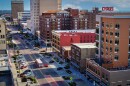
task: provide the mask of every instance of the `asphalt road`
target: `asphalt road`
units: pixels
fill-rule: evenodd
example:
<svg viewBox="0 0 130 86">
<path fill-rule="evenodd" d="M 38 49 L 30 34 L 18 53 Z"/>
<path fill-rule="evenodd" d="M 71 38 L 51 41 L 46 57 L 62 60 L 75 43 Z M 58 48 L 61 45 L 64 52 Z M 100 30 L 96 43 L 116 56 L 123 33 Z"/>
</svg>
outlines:
<svg viewBox="0 0 130 86">
<path fill-rule="evenodd" d="M 19 36 L 15 36 L 15 38 L 21 43 L 16 45 L 19 47 L 20 51 L 20 53 L 22 53 L 29 64 L 29 68 L 31 68 L 34 74 L 37 79 L 39 84 L 41 85 L 39 86 L 68 86 L 68 84 L 55 72 L 53 68 L 50 67 L 50 66 L 46 68 L 46 67 L 41 68 L 37 68 L 36 64 L 34 63 L 35 59 L 40 58 L 41 58 L 41 59 L 43 63 L 47 63 L 38 53 L 37 51 L 32 50 L 32 47 L 31 45 L 27 45 L 24 40 L 20 39 Z M 28 48 L 27 50 L 25 47 L 26 45 Z M 29 49 L 30 47 L 31 49 Z"/>
</svg>

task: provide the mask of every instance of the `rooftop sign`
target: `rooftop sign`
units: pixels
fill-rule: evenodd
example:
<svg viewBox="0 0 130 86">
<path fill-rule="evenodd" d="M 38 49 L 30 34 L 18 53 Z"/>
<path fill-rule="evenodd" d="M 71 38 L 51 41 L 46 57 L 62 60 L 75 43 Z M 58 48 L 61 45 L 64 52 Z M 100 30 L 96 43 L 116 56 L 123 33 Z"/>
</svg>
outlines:
<svg viewBox="0 0 130 86">
<path fill-rule="evenodd" d="M 102 7 L 102 11 L 109 11 L 107 12 L 111 11 L 114 11 L 114 7 Z"/>
</svg>

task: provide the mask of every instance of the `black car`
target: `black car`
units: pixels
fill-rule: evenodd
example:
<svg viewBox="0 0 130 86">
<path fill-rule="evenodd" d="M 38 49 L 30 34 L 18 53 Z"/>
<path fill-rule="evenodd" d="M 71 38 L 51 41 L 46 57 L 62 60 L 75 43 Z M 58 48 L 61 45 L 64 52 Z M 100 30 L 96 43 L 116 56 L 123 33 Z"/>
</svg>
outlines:
<svg viewBox="0 0 130 86">
<path fill-rule="evenodd" d="M 58 67 L 57 70 L 62 70 L 63 68 L 62 67 Z"/>
<path fill-rule="evenodd" d="M 70 80 L 70 77 L 68 76 L 62 76 L 62 78 L 66 80 Z"/>
<path fill-rule="evenodd" d="M 54 63 L 54 61 L 52 60 L 50 61 L 48 62 L 50 63 Z"/>
<path fill-rule="evenodd" d="M 67 70 L 65 71 L 69 74 L 73 73 L 69 70 Z"/>
</svg>

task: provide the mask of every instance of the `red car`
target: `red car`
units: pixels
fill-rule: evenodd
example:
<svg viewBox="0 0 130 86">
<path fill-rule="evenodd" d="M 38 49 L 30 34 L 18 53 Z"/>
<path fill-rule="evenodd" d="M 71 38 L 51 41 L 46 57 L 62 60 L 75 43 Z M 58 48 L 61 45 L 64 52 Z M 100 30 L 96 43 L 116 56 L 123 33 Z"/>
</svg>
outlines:
<svg viewBox="0 0 130 86">
<path fill-rule="evenodd" d="M 48 67 L 48 64 L 44 64 L 44 67 Z"/>
</svg>

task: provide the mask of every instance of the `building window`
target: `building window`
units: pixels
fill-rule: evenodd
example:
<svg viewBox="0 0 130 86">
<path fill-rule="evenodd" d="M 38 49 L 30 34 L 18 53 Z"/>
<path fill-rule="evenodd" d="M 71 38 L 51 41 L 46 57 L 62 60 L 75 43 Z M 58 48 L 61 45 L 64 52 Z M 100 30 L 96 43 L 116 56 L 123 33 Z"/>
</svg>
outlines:
<svg viewBox="0 0 130 86">
<path fill-rule="evenodd" d="M 110 51 L 111 53 L 113 49 L 111 48 L 113 47 L 110 47 Z"/>
<path fill-rule="evenodd" d="M 118 52 L 119 50 L 119 48 L 117 46 L 115 49 L 115 52 Z"/>
<path fill-rule="evenodd" d="M 110 42 L 111 43 L 113 43 L 111 39 Z"/>
<path fill-rule="evenodd" d="M 1 34 L 1 29 L 0 32 Z"/>
<path fill-rule="evenodd" d="M 119 26 L 121 25 L 117 24 L 116 23 L 115 28 L 119 29 L 121 27 Z"/>
<path fill-rule="evenodd" d="M 104 27 L 104 22 L 102 22 L 102 27 Z"/>
<path fill-rule="evenodd" d="M 106 28 L 109 28 L 109 24 L 106 24 Z"/>
<path fill-rule="evenodd" d="M 119 37 L 119 32 L 115 32 L 115 36 Z"/>
<path fill-rule="evenodd" d="M 119 43 L 119 39 L 116 39 L 115 41 L 115 45 L 116 43 L 118 45 Z"/>
<path fill-rule="evenodd" d="M 1 29 L 1 24 L 0 27 Z"/>
<path fill-rule="evenodd" d="M 116 55 L 114 59 L 114 60 L 118 61 L 117 60 L 120 58 Z"/>
<path fill-rule="evenodd" d="M 113 32 L 110 32 L 110 35 L 113 35 Z"/>
</svg>

